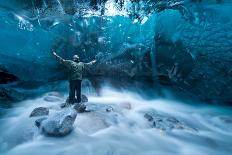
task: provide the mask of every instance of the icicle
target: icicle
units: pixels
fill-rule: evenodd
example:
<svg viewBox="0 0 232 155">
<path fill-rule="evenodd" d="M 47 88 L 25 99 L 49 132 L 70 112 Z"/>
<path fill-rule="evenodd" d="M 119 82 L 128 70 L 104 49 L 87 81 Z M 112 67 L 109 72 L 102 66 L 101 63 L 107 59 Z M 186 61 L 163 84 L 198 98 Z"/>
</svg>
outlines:
<svg viewBox="0 0 232 155">
<path fill-rule="evenodd" d="M 65 12 L 63 7 L 60 1 L 61 0 L 56 0 L 56 1 L 58 4 L 63 13 Z"/>
</svg>

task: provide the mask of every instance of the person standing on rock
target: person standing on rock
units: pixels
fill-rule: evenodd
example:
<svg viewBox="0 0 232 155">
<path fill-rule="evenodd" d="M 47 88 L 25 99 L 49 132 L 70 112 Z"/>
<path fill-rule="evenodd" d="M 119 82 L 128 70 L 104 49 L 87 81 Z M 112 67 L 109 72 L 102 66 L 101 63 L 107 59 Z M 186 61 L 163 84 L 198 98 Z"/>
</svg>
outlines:
<svg viewBox="0 0 232 155">
<path fill-rule="evenodd" d="M 81 88 L 82 76 L 83 70 L 84 68 L 92 65 L 96 63 L 96 60 L 94 60 L 88 63 L 85 63 L 81 62 L 78 55 L 74 55 L 73 58 L 73 60 L 66 60 L 62 58 L 55 52 L 53 52 L 53 54 L 58 62 L 63 65 L 68 69 L 69 89 L 69 94 L 68 103 L 74 104 L 75 103 L 80 103 L 81 101 Z"/>
</svg>

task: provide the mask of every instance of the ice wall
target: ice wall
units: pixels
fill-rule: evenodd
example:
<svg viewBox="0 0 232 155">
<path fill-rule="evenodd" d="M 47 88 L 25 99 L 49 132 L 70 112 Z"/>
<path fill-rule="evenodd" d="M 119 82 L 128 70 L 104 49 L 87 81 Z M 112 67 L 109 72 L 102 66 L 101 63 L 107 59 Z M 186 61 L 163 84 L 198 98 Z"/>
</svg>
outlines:
<svg viewBox="0 0 232 155">
<path fill-rule="evenodd" d="M 25 1 L 19 1 L 11 0 L 6 2 L 1 0 L 0 28 L 0 61 L 10 73 L 14 74 L 22 80 L 35 80 L 52 81 L 65 78 L 65 70 L 55 62 L 51 54 L 52 49 L 66 59 L 71 59 L 72 55 L 76 54 L 80 55 L 82 61 L 87 62 L 93 59 L 97 59 L 98 63 L 95 68 L 86 72 L 86 76 L 100 76 L 136 78 L 142 78 L 149 79 L 158 78 L 158 82 L 162 84 L 175 86 L 189 91 L 196 95 L 208 100 L 217 100 L 231 102 L 231 60 L 232 34 L 231 1 L 227 0 L 214 0 L 210 1 L 206 0 L 176 0 L 132 1 L 128 0 L 122 1 L 113 0 L 103 1 L 78 1 L 73 0 L 65 1 L 61 0 Z"/>
<path fill-rule="evenodd" d="M 141 67 L 145 52 L 149 54 L 154 43 L 155 23 L 155 15 L 145 18 L 141 21 L 137 20 L 138 19 L 133 20 L 127 16 L 119 14 L 109 15 L 95 15 L 71 16 L 62 12 L 57 11 L 57 9 L 48 11 L 40 18 L 35 20 L 30 16 L 33 16 L 33 11 L 24 9 L 20 13 L 16 7 L 12 7 L 16 10 L 10 9 L 7 3 L 4 7 L 0 7 L 2 11 L 0 20 L 2 29 L 0 30 L 2 42 L 0 46 L 1 61 L 8 69 L 12 73 L 16 75 L 23 80 L 52 80 L 62 78 L 65 73 L 62 67 L 58 66 L 51 54 L 51 51 L 54 50 L 64 58 L 71 59 L 73 54 L 79 54 L 83 62 L 87 62 L 93 59 L 97 59 L 99 64 L 92 73 L 92 75 L 99 74 L 102 76 L 111 76 L 114 74 L 119 74 L 119 76 L 133 77 L 142 75 L 143 68 Z M 106 6 L 112 7 L 107 2 Z M 63 74 L 59 74 L 58 69 L 63 73 Z M 110 14 L 113 12 L 110 12 L 105 11 Z M 147 70 L 150 69 L 148 65 Z M 115 12 L 116 10 L 110 10 Z"/>
<path fill-rule="evenodd" d="M 217 100 L 221 101 L 225 100 L 231 102 L 232 89 L 230 84 L 232 80 L 231 63 L 232 65 L 232 20 L 231 16 L 232 10 L 232 5 L 227 3 L 228 4 L 212 5 L 200 4 L 187 8 L 192 12 L 192 16 L 187 20 L 182 18 L 179 12 L 169 10 L 161 13 L 157 18 L 157 33 L 162 37 L 157 38 L 158 54 L 161 59 L 158 58 L 159 64 L 159 71 L 160 75 L 165 76 L 172 82 L 179 85 L 181 87 L 189 90 L 192 92 L 209 100 Z"/>
</svg>

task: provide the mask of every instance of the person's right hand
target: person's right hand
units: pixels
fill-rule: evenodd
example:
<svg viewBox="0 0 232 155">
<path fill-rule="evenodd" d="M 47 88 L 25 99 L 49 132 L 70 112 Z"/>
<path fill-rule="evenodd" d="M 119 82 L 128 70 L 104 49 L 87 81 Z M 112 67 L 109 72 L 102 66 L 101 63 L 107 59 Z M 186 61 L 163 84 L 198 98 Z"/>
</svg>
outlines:
<svg viewBox="0 0 232 155">
<path fill-rule="evenodd" d="M 57 56 L 55 55 L 57 55 L 56 52 L 53 51 L 53 55 Z"/>
<path fill-rule="evenodd" d="M 95 60 L 93 60 L 92 63 L 94 64 L 98 61 Z"/>
</svg>

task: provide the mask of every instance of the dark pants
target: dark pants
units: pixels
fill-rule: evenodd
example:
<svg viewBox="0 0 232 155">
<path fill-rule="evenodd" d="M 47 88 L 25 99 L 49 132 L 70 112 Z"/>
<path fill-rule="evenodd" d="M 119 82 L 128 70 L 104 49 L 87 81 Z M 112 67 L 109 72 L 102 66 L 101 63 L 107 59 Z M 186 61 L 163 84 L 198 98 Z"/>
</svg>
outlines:
<svg viewBox="0 0 232 155">
<path fill-rule="evenodd" d="M 81 102 L 81 84 L 82 80 L 73 80 L 69 81 L 69 103 L 76 103 L 74 102 L 79 103 Z"/>
</svg>

